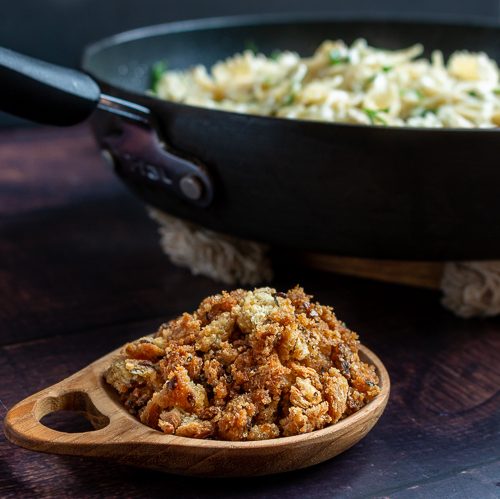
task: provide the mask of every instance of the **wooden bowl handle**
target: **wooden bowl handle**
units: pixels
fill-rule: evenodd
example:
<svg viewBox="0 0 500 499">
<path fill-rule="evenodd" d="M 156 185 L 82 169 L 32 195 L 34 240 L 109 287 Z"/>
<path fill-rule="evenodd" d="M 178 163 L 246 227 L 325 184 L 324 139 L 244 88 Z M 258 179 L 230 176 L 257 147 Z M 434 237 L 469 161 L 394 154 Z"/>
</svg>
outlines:
<svg viewBox="0 0 500 499">
<path fill-rule="evenodd" d="M 101 375 L 96 371 L 89 370 L 90 367 L 66 379 L 23 400 L 10 409 L 5 418 L 4 425 L 4 431 L 8 439 L 13 443 L 32 450 L 69 454 L 82 454 L 82 447 L 90 447 L 102 442 L 116 434 L 118 430 L 122 431 L 132 426 L 134 421 L 121 411 L 116 411 L 114 404 L 102 385 Z M 68 433 L 54 430 L 41 423 L 41 419 L 48 414 L 63 410 L 70 410 L 80 413 L 90 421 L 95 430 L 77 433 Z"/>
</svg>

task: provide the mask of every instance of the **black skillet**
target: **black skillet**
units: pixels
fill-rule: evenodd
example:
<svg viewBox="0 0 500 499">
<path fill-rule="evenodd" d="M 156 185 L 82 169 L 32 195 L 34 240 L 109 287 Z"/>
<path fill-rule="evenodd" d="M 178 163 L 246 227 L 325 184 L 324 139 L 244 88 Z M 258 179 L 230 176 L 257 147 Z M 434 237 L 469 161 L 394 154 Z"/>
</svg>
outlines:
<svg viewBox="0 0 500 499">
<path fill-rule="evenodd" d="M 342 38 L 348 42 L 363 36 L 370 44 L 386 48 L 401 48 L 420 41 L 428 50 L 441 49 L 446 55 L 457 49 L 482 50 L 500 61 L 500 29 L 490 26 L 442 24 L 277 16 L 183 22 L 150 27 L 114 36 L 86 48 L 82 68 L 92 76 L 44 64 L 4 50 L 0 52 L 0 109 L 48 124 L 69 125 L 86 119 L 91 113 L 98 142 L 125 183 L 151 205 L 216 230 L 276 245 L 355 256 L 404 259 L 480 259 L 500 257 L 500 136 L 498 130 L 421 129 L 363 126 L 279 119 L 211 110 L 159 100 L 145 93 L 150 84 L 150 69 L 157 60 L 167 60 L 170 68 L 184 68 L 199 63 L 210 65 L 252 44 L 268 55 L 275 49 L 289 49 L 310 55 L 322 40 Z"/>
</svg>

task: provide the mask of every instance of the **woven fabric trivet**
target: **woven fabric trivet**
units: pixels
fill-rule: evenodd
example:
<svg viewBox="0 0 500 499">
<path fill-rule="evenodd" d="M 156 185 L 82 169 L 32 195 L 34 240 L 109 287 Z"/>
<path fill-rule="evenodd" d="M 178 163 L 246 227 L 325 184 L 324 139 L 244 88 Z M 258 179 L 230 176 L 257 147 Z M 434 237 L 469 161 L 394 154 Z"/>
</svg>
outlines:
<svg viewBox="0 0 500 499">
<path fill-rule="evenodd" d="M 174 264 L 189 268 L 193 274 L 200 274 L 228 284 L 252 285 L 271 280 L 273 275 L 271 262 L 268 256 L 268 246 L 218 233 L 168 215 L 153 208 L 149 208 L 149 214 L 159 224 L 160 244 L 163 250 Z M 443 293 L 442 304 L 458 316 L 465 318 L 494 316 L 500 314 L 500 261 L 486 261 L 482 262 L 450 262 L 445 264 L 441 284 L 441 289 Z"/>
<path fill-rule="evenodd" d="M 450 262 L 445 265 L 441 285 L 443 293 L 442 304 L 459 316 L 464 318 L 477 317 L 488 317 L 500 315 L 500 261 L 482 261 L 480 262 Z"/>
<path fill-rule="evenodd" d="M 267 254 L 268 248 L 264 245 L 217 233 L 194 224 L 168 215 L 153 208 L 149 208 L 149 214 L 159 224 L 160 244 L 163 250 L 173 263 L 190 269 L 193 274 L 207 276 L 227 284 L 255 285 L 262 282 L 271 280 L 273 275 L 271 262 Z"/>
</svg>

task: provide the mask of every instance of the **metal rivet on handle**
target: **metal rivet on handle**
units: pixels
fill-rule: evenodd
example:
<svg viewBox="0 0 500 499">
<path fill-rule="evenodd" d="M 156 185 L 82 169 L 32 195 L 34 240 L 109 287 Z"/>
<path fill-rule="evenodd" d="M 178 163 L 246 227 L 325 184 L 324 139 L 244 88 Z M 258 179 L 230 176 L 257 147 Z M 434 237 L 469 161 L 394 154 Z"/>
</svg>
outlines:
<svg viewBox="0 0 500 499">
<path fill-rule="evenodd" d="M 202 197 L 203 191 L 203 185 L 197 177 L 190 175 L 182 177 L 179 183 L 180 189 L 184 196 L 192 200 L 198 200 Z"/>
<path fill-rule="evenodd" d="M 114 168 L 116 163 L 115 160 L 114 156 L 112 154 L 109 149 L 102 149 L 101 151 L 101 155 L 109 167 Z"/>
</svg>

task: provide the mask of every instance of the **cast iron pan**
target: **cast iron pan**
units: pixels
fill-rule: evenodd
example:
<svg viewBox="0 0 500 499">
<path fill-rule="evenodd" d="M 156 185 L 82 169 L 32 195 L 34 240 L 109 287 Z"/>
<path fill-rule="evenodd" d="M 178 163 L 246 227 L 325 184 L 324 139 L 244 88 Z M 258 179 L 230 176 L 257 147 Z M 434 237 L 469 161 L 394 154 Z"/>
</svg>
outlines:
<svg viewBox="0 0 500 499">
<path fill-rule="evenodd" d="M 447 55 L 456 49 L 482 50 L 500 61 L 500 29 L 493 26 L 439 24 L 414 22 L 335 19 L 281 16 L 206 20 L 160 25 L 117 35 L 86 48 L 82 66 L 90 76 L 40 63 L 3 49 L 0 53 L 0 108 L 41 122 L 63 125 L 77 123 L 93 113 L 92 120 L 98 142 L 114 165 L 118 175 L 149 204 L 216 230 L 280 246 L 364 257 L 400 259 L 483 259 L 500 257 L 500 130 L 420 129 L 364 126 L 279 119 L 212 110 L 162 101 L 144 93 L 150 86 L 150 67 L 159 60 L 167 60 L 170 68 L 183 68 L 199 63 L 209 65 L 243 49 L 250 41 L 266 54 L 276 49 L 291 49 L 308 56 L 322 40 L 341 38 L 349 42 L 363 36 L 370 44 L 386 48 L 400 48 L 421 41 L 429 52 L 439 48 Z"/>
</svg>

